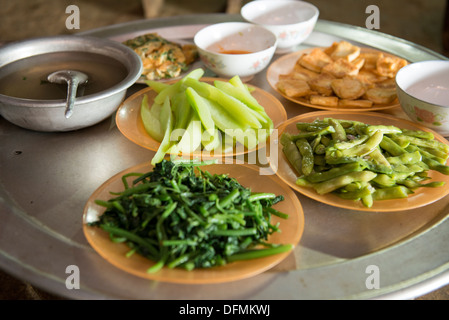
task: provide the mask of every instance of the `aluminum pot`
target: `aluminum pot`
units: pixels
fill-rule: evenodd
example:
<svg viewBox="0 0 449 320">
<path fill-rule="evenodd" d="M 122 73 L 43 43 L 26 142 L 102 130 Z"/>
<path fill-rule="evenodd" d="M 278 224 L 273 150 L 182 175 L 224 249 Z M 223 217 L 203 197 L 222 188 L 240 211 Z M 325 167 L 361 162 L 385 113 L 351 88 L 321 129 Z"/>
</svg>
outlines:
<svg viewBox="0 0 449 320">
<path fill-rule="evenodd" d="M 133 50 L 118 42 L 111 40 L 93 37 L 70 35 L 68 36 L 57 36 L 37 38 L 11 43 L 0 47 L 0 75 L 4 66 L 21 59 L 43 54 L 59 52 L 85 52 L 103 55 L 114 59 L 121 63 L 127 70 L 127 74 L 123 80 L 107 89 L 94 94 L 87 95 L 76 99 L 73 115 L 69 118 L 65 117 L 66 100 L 39 100 L 18 98 L 0 94 L 0 115 L 10 122 L 21 127 L 37 131 L 51 132 L 70 131 L 88 127 L 103 121 L 114 113 L 124 99 L 128 88 L 135 83 L 141 75 L 143 68 L 141 59 Z"/>
</svg>

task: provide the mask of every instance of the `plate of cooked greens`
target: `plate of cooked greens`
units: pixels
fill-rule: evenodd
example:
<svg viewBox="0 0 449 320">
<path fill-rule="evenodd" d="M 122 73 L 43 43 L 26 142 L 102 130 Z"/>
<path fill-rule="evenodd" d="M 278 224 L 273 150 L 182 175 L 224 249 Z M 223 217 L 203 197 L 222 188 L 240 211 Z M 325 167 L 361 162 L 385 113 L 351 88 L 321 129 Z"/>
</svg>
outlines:
<svg viewBox="0 0 449 320">
<path fill-rule="evenodd" d="M 274 129 L 287 119 L 287 113 L 279 100 L 269 93 L 259 88 L 244 84 L 238 76 L 228 79 L 202 77 L 204 73 L 204 69 L 195 69 L 181 79 L 168 83 L 150 82 L 150 87 L 143 89 L 126 99 L 119 108 L 115 118 L 117 126 L 124 136 L 135 143 L 150 150 L 158 152 L 152 160 L 153 164 L 161 160 L 166 154 L 205 158 L 218 158 L 241 155 L 258 150 L 265 146 Z"/>
<path fill-rule="evenodd" d="M 298 116 L 289 120 L 279 127 L 277 147 L 279 159 L 277 163 L 272 162 L 272 168 L 280 178 L 295 190 L 311 198 L 329 205 L 349 209 L 364 211 L 401 211 L 421 207 L 436 201 L 448 194 L 449 170 L 447 163 L 449 156 L 449 142 L 438 133 L 410 121 L 379 113 L 353 112 L 341 112 L 319 111 Z"/>
<path fill-rule="evenodd" d="M 278 264 L 291 254 L 301 238 L 304 228 L 304 219 L 302 207 L 295 193 L 276 176 L 260 174 L 258 166 L 233 164 L 215 164 L 213 160 L 205 161 L 182 160 L 176 161 L 164 160 L 153 167 L 148 163 L 140 164 L 115 175 L 98 188 L 91 196 L 85 206 L 83 218 L 84 233 L 88 241 L 101 256 L 120 269 L 142 278 L 175 283 L 219 283 L 237 280 L 256 275 Z"/>
</svg>

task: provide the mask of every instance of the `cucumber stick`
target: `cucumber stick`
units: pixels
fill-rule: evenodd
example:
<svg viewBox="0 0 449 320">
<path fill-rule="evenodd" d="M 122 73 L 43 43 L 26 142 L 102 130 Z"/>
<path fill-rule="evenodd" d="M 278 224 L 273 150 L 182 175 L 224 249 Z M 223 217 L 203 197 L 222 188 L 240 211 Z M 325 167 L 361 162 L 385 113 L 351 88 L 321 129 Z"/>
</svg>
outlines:
<svg viewBox="0 0 449 320">
<path fill-rule="evenodd" d="M 238 76 L 232 78 L 228 81 L 215 80 L 213 84 L 200 81 L 205 71 L 201 69 L 196 69 L 183 78 L 174 83 L 163 83 L 152 81 L 145 82 L 156 92 L 151 108 L 148 103 L 148 98 L 146 94 L 142 100 L 140 113 L 145 129 L 151 137 L 161 143 L 159 148 L 151 162 L 155 164 L 161 161 L 167 153 L 174 154 L 190 154 L 197 150 L 227 152 L 239 143 L 249 149 L 253 149 L 261 142 L 265 142 L 273 129 L 273 122 L 259 103 L 252 95 L 251 88 L 244 84 Z"/>
<path fill-rule="evenodd" d="M 196 112 L 200 119 L 204 128 L 210 135 L 214 135 L 215 125 L 210 112 L 207 101 L 202 97 L 192 88 L 188 87 L 185 91 L 188 100 Z"/>
<path fill-rule="evenodd" d="M 161 142 L 164 136 L 164 133 L 161 126 L 160 117 L 160 112 L 163 106 L 155 104 L 150 108 L 148 102 L 148 96 L 144 94 L 141 104 L 141 116 L 142 120 L 145 130 L 149 133 L 151 137 L 157 141 Z"/>
<path fill-rule="evenodd" d="M 164 136 L 158 149 L 155 155 L 151 161 L 151 164 L 154 165 L 160 162 L 164 159 L 165 155 L 172 145 L 171 138 L 173 122 L 173 118 L 171 110 L 170 101 L 167 96 L 162 107 L 160 117 L 161 121 L 161 125 L 164 129 Z M 161 120 L 165 120 L 164 122 Z"/>
</svg>

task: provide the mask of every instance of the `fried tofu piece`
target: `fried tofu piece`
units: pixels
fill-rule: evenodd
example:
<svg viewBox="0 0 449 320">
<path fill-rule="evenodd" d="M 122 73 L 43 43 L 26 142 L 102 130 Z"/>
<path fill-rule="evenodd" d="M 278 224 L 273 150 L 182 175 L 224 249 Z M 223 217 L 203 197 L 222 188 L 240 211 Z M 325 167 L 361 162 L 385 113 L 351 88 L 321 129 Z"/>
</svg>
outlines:
<svg viewBox="0 0 449 320">
<path fill-rule="evenodd" d="M 381 82 L 388 79 L 387 77 L 384 77 L 377 74 L 378 73 L 373 71 L 375 70 L 369 70 L 363 69 L 359 71 L 359 73 L 354 77 L 361 82 L 367 87 L 374 87 L 376 83 Z"/>
<path fill-rule="evenodd" d="M 381 52 L 361 52 L 359 56 L 359 58 L 363 58 L 365 61 L 363 68 L 364 69 L 370 70 L 378 68 L 377 67 L 377 63 L 378 59 L 382 58 L 385 55 Z"/>
<path fill-rule="evenodd" d="M 316 105 L 327 107 L 338 107 L 339 101 L 338 97 L 334 96 L 327 96 L 315 95 L 311 95 L 309 100 L 311 104 Z"/>
<path fill-rule="evenodd" d="M 364 98 L 374 102 L 376 104 L 390 104 L 394 102 L 397 97 L 396 89 L 392 88 L 380 88 L 376 87 L 378 88 L 372 88 L 368 89 L 364 95 Z"/>
<path fill-rule="evenodd" d="M 395 77 L 396 73 L 403 67 L 407 65 L 408 63 L 407 61 L 398 57 L 386 56 L 384 56 L 377 60 L 376 67 L 376 69 L 379 75 L 384 76 L 391 78 Z"/>
<path fill-rule="evenodd" d="M 339 102 L 338 106 L 341 107 L 346 108 L 350 107 L 357 108 L 369 108 L 373 106 L 373 101 L 360 99 L 355 100 L 341 99 Z"/>
<path fill-rule="evenodd" d="M 280 80 L 278 81 L 285 80 L 303 80 L 307 81 L 319 75 L 319 73 L 314 72 L 305 68 L 299 64 L 299 59 L 295 64 L 292 71 L 290 73 L 284 74 L 280 74 L 278 79 Z"/>
<path fill-rule="evenodd" d="M 306 80 L 301 80 L 287 79 L 285 80 L 279 81 L 277 85 L 278 89 L 287 96 L 296 98 L 297 97 L 303 97 L 308 95 L 312 93 L 312 91 L 309 86 Z"/>
<path fill-rule="evenodd" d="M 348 76 L 356 76 L 361 68 L 357 65 L 355 65 L 343 58 L 341 58 L 323 67 L 322 72 L 325 73 L 329 73 L 336 77 L 337 78 L 342 78 Z"/>
<path fill-rule="evenodd" d="M 331 82 L 331 85 L 334 92 L 339 98 L 352 100 L 360 98 L 365 92 L 365 88 L 361 82 L 356 79 L 346 78 L 342 79 L 336 79 Z"/>
<path fill-rule="evenodd" d="M 320 74 L 304 67 L 298 62 L 299 63 L 296 63 L 291 73 L 293 78 L 300 79 L 298 78 L 302 78 L 306 80 L 310 80 Z"/>
<path fill-rule="evenodd" d="M 333 60 L 325 53 L 320 49 L 316 48 L 311 51 L 311 52 L 300 57 L 299 61 L 298 61 L 300 65 L 309 70 L 319 73 L 324 66 L 328 64 L 333 62 Z"/>
<path fill-rule="evenodd" d="M 350 63 L 360 71 L 363 67 L 365 63 L 365 59 L 360 57 L 357 58 Z"/>
<path fill-rule="evenodd" d="M 292 73 L 294 72 L 287 74 L 280 74 L 278 80 L 278 81 L 289 80 L 302 80 L 307 81 L 311 78 L 301 73 Z"/>
<path fill-rule="evenodd" d="M 360 47 L 354 45 L 346 41 L 341 41 L 335 44 L 335 42 L 331 47 L 327 48 L 326 52 L 334 61 L 342 58 L 345 59 L 350 62 L 354 61 L 360 55 L 360 51 L 361 51 Z"/>
<path fill-rule="evenodd" d="M 328 73 L 323 73 L 308 81 L 308 83 L 311 89 L 324 96 L 329 96 L 333 95 L 333 90 L 331 84 L 331 82 L 336 79 L 335 78 L 334 76 Z"/>
<path fill-rule="evenodd" d="M 376 81 L 375 87 L 389 89 L 395 89 L 396 87 L 396 83 L 394 78 L 387 78 L 381 81 L 377 82 Z"/>
<path fill-rule="evenodd" d="M 331 46 L 328 47 L 323 49 L 323 52 L 327 54 L 328 56 L 332 56 L 331 55 L 335 50 L 338 45 L 338 42 L 333 42 Z"/>
</svg>

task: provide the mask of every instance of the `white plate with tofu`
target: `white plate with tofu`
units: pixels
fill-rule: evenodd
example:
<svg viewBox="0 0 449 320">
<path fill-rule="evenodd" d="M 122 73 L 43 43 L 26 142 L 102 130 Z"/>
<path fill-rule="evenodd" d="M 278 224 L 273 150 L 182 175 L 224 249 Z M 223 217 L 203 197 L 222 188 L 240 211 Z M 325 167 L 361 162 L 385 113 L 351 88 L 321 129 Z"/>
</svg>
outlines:
<svg viewBox="0 0 449 320">
<path fill-rule="evenodd" d="M 374 49 L 355 46 L 345 41 L 340 41 L 328 47 L 318 48 L 309 48 L 291 53 L 281 57 L 271 64 L 267 71 L 267 80 L 272 88 L 287 99 L 294 102 L 308 107 L 326 110 L 359 111 L 375 111 L 399 107 L 394 80 L 395 75 L 400 68 L 408 63 L 405 59 Z"/>
</svg>

